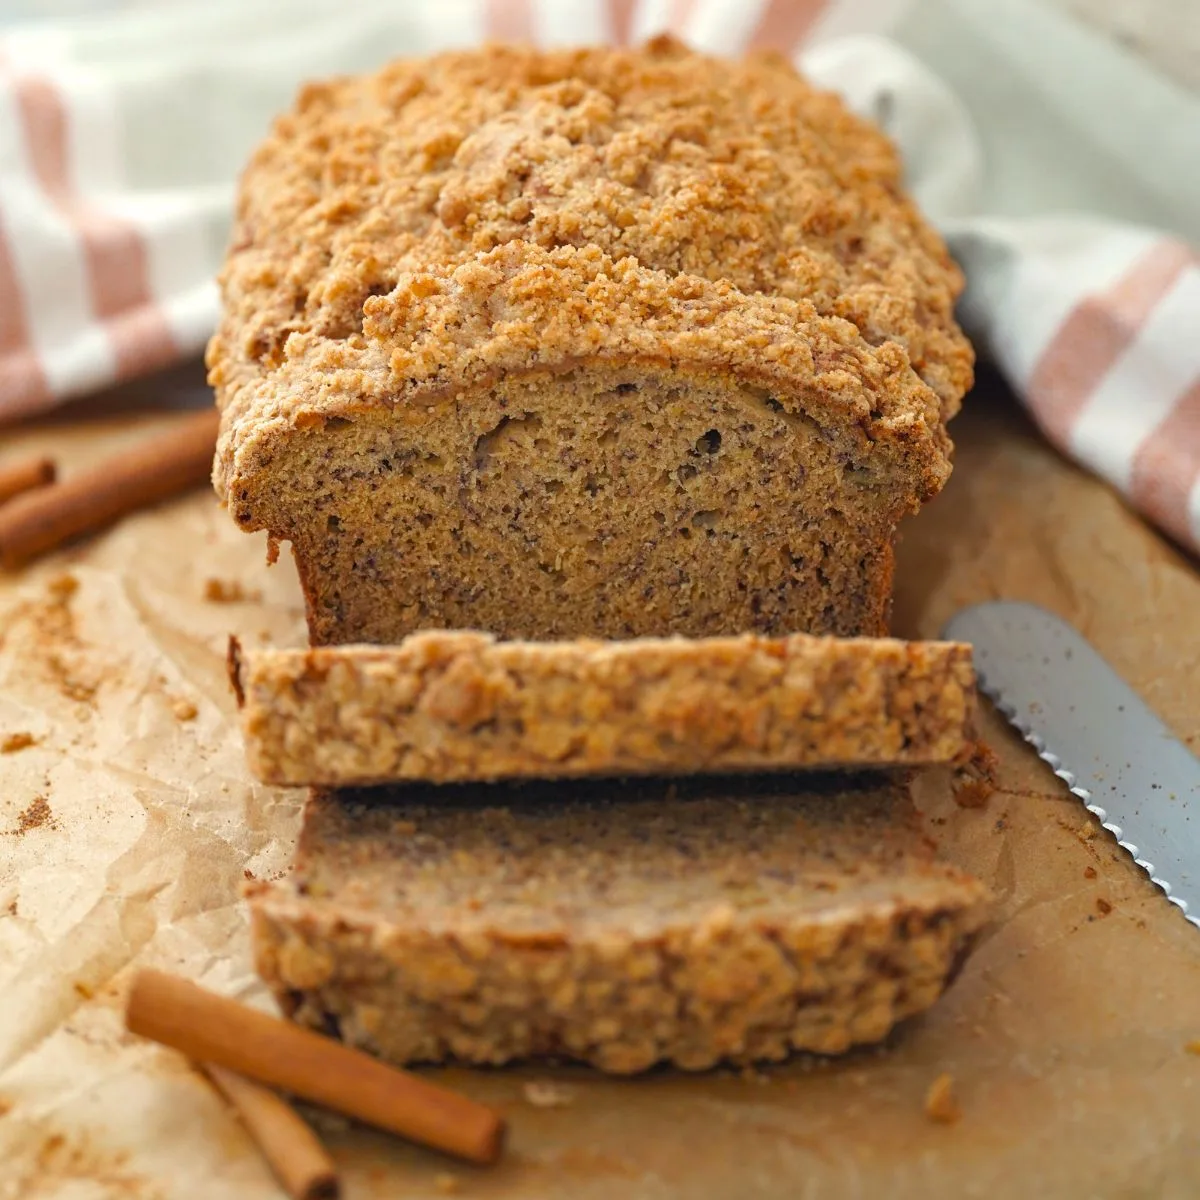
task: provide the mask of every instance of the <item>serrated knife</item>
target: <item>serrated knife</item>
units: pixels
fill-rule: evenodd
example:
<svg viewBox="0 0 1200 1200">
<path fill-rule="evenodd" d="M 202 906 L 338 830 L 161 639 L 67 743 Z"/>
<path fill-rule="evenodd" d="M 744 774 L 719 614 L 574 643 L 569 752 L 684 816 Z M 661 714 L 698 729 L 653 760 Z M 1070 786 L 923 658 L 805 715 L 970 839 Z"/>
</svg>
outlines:
<svg viewBox="0 0 1200 1200">
<path fill-rule="evenodd" d="M 972 643 L 979 687 L 1032 746 L 1193 924 L 1200 926 L 1200 762 L 1117 673 L 1071 625 L 1033 603 L 1000 601 L 980 604 L 959 612 L 944 628 L 946 638 Z"/>
</svg>

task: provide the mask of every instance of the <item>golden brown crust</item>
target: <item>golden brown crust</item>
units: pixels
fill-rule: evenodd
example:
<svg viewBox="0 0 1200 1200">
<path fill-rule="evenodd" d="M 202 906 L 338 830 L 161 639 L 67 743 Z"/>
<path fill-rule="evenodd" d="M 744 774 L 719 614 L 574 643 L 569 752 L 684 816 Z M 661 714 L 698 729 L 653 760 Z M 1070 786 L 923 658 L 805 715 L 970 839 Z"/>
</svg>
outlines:
<svg viewBox="0 0 1200 1200">
<path fill-rule="evenodd" d="M 419 405 L 428 394 L 451 398 L 490 374 L 609 356 L 727 370 L 739 382 L 766 383 L 789 405 L 819 394 L 873 438 L 910 441 L 923 496 L 937 490 L 947 471 L 943 419 L 953 414 L 971 378 L 971 352 L 951 316 L 961 280 L 944 247 L 901 191 L 899 161 L 888 140 L 773 56 L 732 62 L 693 55 L 667 38 L 640 50 L 598 49 L 543 52 L 497 46 L 396 63 L 373 76 L 310 86 L 256 154 L 243 180 L 234 244 L 222 279 L 226 316 L 210 350 L 211 377 L 226 413 L 218 467 L 221 491 L 235 487 L 244 442 L 303 422 L 382 405 Z"/>
<path fill-rule="evenodd" d="M 313 796 L 293 879 L 251 889 L 256 966 L 290 1015 L 397 1062 L 462 1059 L 485 1064 L 546 1055 L 580 1059 L 614 1072 L 638 1071 L 665 1060 L 688 1069 L 782 1058 L 798 1048 L 833 1054 L 884 1037 L 896 1022 L 933 1004 L 960 967 L 986 917 L 987 893 L 980 883 L 936 861 L 911 824 L 912 807 L 902 785 L 841 779 L 812 779 L 805 793 L 783 779 L 551 784 L 471 790 L 453 800 L 415 786 L 396 792 Z"/>
<path fill-rule="evenodd" d="M 393 647 L 348 646 L 322 651 L 247 651 L 237 675 L 245 696 L 241 720 L 251 769 L 271 783 L 347 786 L 408 780 L 443 782 L 519 778 L 907 765 L 955 761 L 973 746 L 974 679 L 967 645 L 814 638 L 645 639 L 614 643 L 589 640 L 554 643 L 499 642 L 479 632 L 420 633 Z"/>
</svg>

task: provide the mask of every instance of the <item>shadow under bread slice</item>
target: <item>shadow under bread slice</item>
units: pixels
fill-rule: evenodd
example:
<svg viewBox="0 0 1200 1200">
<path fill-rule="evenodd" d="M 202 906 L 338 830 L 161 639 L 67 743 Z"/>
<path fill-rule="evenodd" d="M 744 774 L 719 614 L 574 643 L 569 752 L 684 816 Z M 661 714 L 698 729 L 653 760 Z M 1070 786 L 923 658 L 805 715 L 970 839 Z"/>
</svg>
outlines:
<svg viewBox="0 0 1200 1200">
<path fill-rule="evenodd" d="M 896 1023 L 931 1006 L 958 972 L 987 917 L 988 893 L 980 882 L 937 859 L 917 828 L 906 783 L 880 775 L 601 781 L 453 788 L 423 786 L 311 795 L 293 876 L 249 889 L 256 967 L 290 1017 L 397 1063 L 456 1060 L 485 1065 L 551 1055 L 626 1074 L 666 1061 L 687 1069 L 781 1059 L 796 1050 L 836 1053 L 884 1038 Z"/>
<path fill-rule="evenodd" d="M 455 631 L 416 634 L 396 645 L 240 652 L 233 647 L 232 673 L 242 704 L 242 723 L 251 769 L 271 783 L 346 786 L 417 780 L 441 782 L 634 774 L 669 774 L 931 764 L 961 759 L 970 749 L 976 698 L 970 646 L 952 643 L 810 637 L 643 638 L 625 641 L 504 642 L 482 633 Z"/>
</svg>

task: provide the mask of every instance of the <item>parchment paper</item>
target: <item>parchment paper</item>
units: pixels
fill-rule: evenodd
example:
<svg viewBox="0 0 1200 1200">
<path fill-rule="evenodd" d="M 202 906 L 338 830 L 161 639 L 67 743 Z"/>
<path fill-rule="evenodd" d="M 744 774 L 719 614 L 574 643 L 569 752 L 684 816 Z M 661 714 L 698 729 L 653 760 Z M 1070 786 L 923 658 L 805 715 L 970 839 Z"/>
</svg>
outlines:
<svg viewBox="0 0 1200 1200">
<path fill-rule="evenodd" d="M 0 740 L 27 732 L 37 744 L 0 757 L 0 1197 L 122 1198 L 273 1197 L 279 1193 L 234 1116 L 178 1055 L 122 1034 L 119 1001 L 133 966 L 154 964 L 266 1005 L 250 968 L 241 881 L 286 872 L 298 823 L 299 795 L 255 785 L 245 769 L 222 659 L 230 631 L 249 642 L 302 643 L 302 610 L 288 555 L 268 571 L 263 538 L 241 535 L 207 490 L 197 492 L 0 582 Z M 986 733 L 1001 756 L 1001 789 L 983 809 L 958 808 L 943 778 L 923 782 L 918 799 L 944 855 L 992 883 L 1001 900 L 997 923 L 944 1001 L 881 1049 L 827 1062 L 804 1059 L 762 1073 L 656 1074 L 610 1081 L 581 1069 L 431 1073 L 509 1112 L 512 1149 L 496 1170 L 475 1170 L 324 1116 L 320 1126 L 347 1175 L 347 1196 L 639 1197 L 1192 1197 L 1200 1195 L 1200 1057 L 1185 1048 L 1200 1036 L 1200 938 L 1022 744 L 989 714 Z M 1200 577 L 1106 490 L 1049 451 L 992 383 L 976 391 L 954 429 L 958 464 L 948 491 L 909 526 L 900 561 L 897 631 L 932 637 L 956 607 L 984 597 L 1032 598 L 1074 620 L 1184 739 L 1200 740 Z M 117 395 L 102 419 L 65 418 L 8 436 L 0 454 L 51 451 L 68 466 L 88 461 L 164 420 Z M 930 1121 L 922 1101 L 939 1073 L 952 1074 L 963 1117 L 951 1126 Z M 548 1078 L 567 1089 L 568 1105 L 537 1107 L 525 1085 Z M 198 366 L 139 390 L 197 391 Z"/>
</svg>

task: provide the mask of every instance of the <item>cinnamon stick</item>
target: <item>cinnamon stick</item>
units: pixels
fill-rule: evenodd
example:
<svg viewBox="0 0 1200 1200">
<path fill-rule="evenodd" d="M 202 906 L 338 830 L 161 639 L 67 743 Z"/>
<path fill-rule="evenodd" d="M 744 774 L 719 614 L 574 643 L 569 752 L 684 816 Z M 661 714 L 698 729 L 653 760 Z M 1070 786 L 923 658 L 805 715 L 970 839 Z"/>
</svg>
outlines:
<svg viewBox="0 0 1200 1200">
<path fill-rule="evenodd" d="M 54 461 L 47 457 L 32 457 L 0 468 L 0 505 L 20 494 L 52 483 L 56 476 L 56 467 Z"/>
<path fill-rule="evenodd" d="M 313 1131 L 289 1103 L 273 1091 L 212 1063 L 199 1063 L 200 1068 L 232 1105 L 284 1189 L 295 1200 L 339 1200 L 340 1185 L 335 1164 Z"/>
<path fill-rule="evenodd" d="M 176 1049 L 198 1062 L 210 1062 L 374 1126 L 476 1163 L 492 1163 L 500 1156 L 505 1130 L 503 1118 L 485 1106 L 406 1072 L 386 1066 L 362 1052 L 207 991 L 186 980 L 147 969 L 135 977 L 126 1007 L 126 1027 L 132 1032 Z"/>
<path fill-rule="evenodd" d="M 0 508 L 0 565 L 10 570 L 58 546 L 74 536 L 106 526 L 122 516 L 162 500 L 204 482 L 211 473 L 219 416 L 215 409 L 184 416 L 163 431 L 66 480 L 27 492 Z"/>
</svg>

